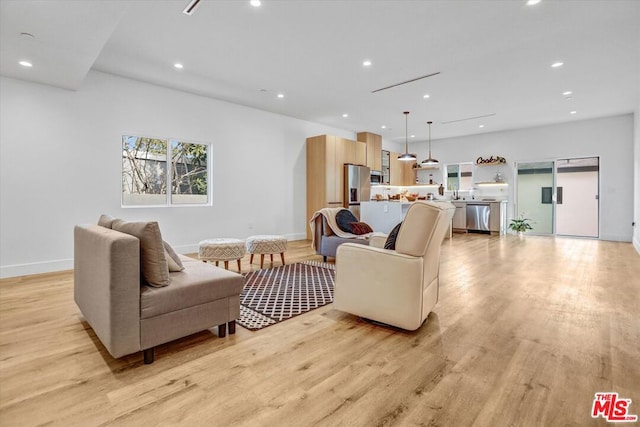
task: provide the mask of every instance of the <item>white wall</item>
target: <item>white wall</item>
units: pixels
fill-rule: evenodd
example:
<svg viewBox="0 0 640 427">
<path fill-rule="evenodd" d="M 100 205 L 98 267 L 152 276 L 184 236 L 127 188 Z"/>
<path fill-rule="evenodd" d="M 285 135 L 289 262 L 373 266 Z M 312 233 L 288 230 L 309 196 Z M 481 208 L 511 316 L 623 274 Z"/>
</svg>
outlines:
<svg viewBox="0 0 640 427">
<path fill-rule="evenodd" d="M 519 162 L 578 157 L 600 157 L 600 207 L 599 230 L 601 240 L 632 241 L 633 231 L 632 226 L 634 206 L 634 120 L 632 114 L 618 116 L 580 121 L 574 121 L 561 124 L 451 138 L 432 141 L 432 154 L 443 164 L 475 161 L 479 156 L 486 157 L 499 155 L 506 158 L 508 166 L 502 168 L 501 172 L 510 185 L 508 218 L 514 217 L 514 163 Z M 428 149 L 426 142 L 412 144 L 412 151 L 417 152 L 420 159 L 426 157 Z M 636 175 L 638 168 L 638 137 L 636 132 L 635 142 L 636 148 Z M 639 195 L 640 190 L 636 189 L 636 213 Z"/>
<path fill-rule="evenodd" d="M 633 243 L 638 253 L 640 254 L 640 104 L 635 111 L 634 118 L 635 127 L 634 134 L 634 173 L 635 177 L 634 182 L 635 182 L 634 189 L 634 218 L 635 224 Z"/>
<path fill-rule="evenodd" d="M 354 133 L 241 106 L 138 82 L 98 72 L 90 72 L 82 88 L 76 92 L 0 77 L 0 277 L 6 277 L 72 268 L 73 246 L 73 225 L 83 223 L 95 223 L 101 213 L 132 220 L 159 220 L 164 238 L 182 252 L 197 251 L 197 241 L 209 237 L 246 237 L 252 234 L 282 234 L 291 239 L 305 239 L 306 178 L 305 139 L 309 136 L 327 133 L 355 139 Z M 125 133 L 153 136 L 177 137 L 212 144 L 213 168 L 213 207 L 121 208 L 121 136 Z"/>
</svg>

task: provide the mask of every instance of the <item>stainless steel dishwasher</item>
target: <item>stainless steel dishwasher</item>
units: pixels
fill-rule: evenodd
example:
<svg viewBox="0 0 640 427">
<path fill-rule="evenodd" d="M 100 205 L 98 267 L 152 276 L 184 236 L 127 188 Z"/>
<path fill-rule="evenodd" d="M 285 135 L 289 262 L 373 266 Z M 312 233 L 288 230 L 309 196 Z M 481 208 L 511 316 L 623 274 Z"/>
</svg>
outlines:
<svg viewBox="0 0 640 427">
<path fill-rule="evenodd" d="M 470 232 L 490 233 L 489 223 L 490 225 L 490 205 L 487 203 L 467 203 L 466 212 L 467 230 Z"/>
</svg>

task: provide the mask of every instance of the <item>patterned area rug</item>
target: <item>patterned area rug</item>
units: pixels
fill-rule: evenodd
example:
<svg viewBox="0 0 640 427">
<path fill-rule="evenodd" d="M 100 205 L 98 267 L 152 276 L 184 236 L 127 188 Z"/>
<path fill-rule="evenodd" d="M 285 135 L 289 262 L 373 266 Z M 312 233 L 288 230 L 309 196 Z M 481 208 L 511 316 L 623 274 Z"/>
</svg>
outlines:
<svg viewBox="0 0 640 427">
<path fill-rule="evenodd" d="M 241 309 L 240 318 L 237 323 L 248 330 L 258 330 L 333 302 L 335 268 L 333 264 L 311 261 L 304 262 L 245 273 L 245 282 L 244 289 L 240 296 Z"/>
</svg>

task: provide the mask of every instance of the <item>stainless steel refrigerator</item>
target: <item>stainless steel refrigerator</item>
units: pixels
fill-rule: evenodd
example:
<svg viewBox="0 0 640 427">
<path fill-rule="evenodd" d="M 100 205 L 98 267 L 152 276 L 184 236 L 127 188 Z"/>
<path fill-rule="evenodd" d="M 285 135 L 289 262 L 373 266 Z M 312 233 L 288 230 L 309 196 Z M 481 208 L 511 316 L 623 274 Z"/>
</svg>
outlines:
<svg viewBox="0 0 640 427">
<path fill-rule="evenodd" d="M 369 201 L 371 192 L 370 181 L 370 168 L 366 166 L 361 166 L 349 164 L 344 164 L 344 206 L 347 208 L 360 220 L 360 203 L 363 201 Z"/>
</svg>

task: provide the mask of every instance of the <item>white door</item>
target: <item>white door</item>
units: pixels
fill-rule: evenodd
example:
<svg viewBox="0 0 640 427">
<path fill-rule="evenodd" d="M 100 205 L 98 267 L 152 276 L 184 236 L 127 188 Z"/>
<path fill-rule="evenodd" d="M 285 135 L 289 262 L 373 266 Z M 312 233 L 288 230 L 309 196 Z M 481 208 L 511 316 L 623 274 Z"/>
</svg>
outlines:
<svg viewBox="0 0 640 427">
<path fill-rule="evenodd" d="M 586 237 L 599 237 L 599 158 L 560 159 L 556 161 L 556 222 L 556 234 L 563 235 Z"/>
</svg>

